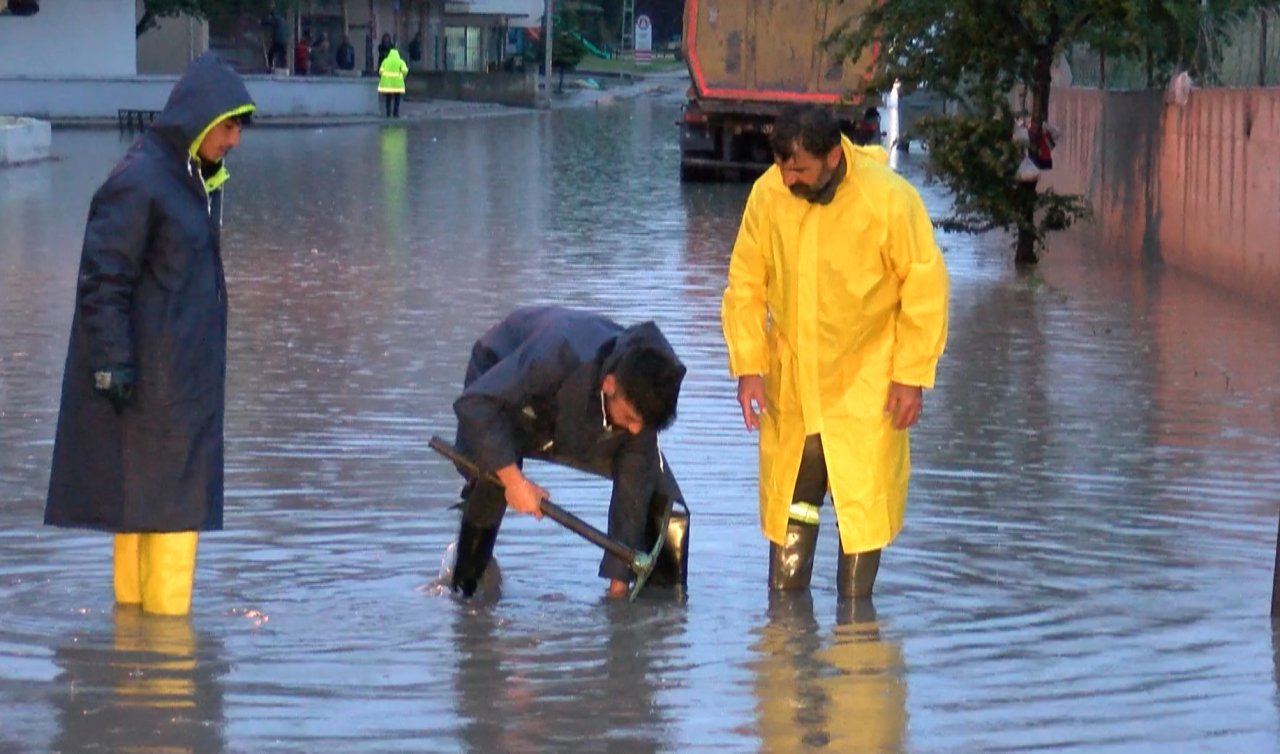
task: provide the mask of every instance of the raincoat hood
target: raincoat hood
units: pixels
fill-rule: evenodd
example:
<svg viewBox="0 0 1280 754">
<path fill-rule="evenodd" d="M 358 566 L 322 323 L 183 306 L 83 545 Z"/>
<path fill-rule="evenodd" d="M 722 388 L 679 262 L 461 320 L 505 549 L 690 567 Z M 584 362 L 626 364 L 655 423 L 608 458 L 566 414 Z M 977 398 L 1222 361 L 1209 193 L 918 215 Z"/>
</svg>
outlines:
<svg viewBox="0 0 1280 754">
<path fill-rule="evenodd" d="M 619 334 L 613 345 L 611 353 L 603 361 L 601 376 L 614 372 L 622 355 L 633 347 L 647 347 L 659 352 L 678 367 L 681 380 L 686 372 L 686 368 L 677 356 L 672 346 L 654 322 L 647 321 L 629 327 Z"/>
<path fill-rule="evenodd" d="M 397 49 L 393 47 L 389 51 L 380 68 L 381 69 L 385 69 L 389 64 L 392 66 L 399 66 L 404 64 L 402 59 Z"/>
<path fill-rule="evenodd" d="M 224 65 L 214 53 L 206 53 L 190 63 L 182 76 L 173 89 L 163 110 L 152 126 L 152 130 L 166 142 L 193 158 L 206 133 L 226 118 L 253 113 L 256 107 L 239 75 Z"/>
</svg>

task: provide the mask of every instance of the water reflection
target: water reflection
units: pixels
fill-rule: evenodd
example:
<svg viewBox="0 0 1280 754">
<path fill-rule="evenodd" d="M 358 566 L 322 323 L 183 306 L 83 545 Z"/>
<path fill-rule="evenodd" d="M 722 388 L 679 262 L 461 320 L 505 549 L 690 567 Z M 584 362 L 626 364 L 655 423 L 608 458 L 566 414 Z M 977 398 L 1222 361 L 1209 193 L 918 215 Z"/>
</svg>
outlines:
<svg viewBox="0 0 1280 754">
<path fill-rule="evenodd" d="M 382 222 L 391 238 L 403 241 L 404 233 L 405 216 L 408 206 L 408 175 L 409 165 L 408 144 L 409 136 L 407 127 L 399 125 L 389 125 L 381 128 L 380 135 L 380 149 L 382 184 L 382 192 L 380 204 L 382 208 Z M 392 248 L 400 248 L 400 244 L 395 244 Z"/>
<path fill-rule="evenodd" d="M 884 637 L 872 599 L 846 600 L 838 602 L 837 625 L 833 630 L 831 641 L 819 657 L 837 672 L 824 674 L 820 682 L 832 701 L 832 717 L 845 723 L 832 728 L 833 751 L 881 752 L 886 754 L 905 750 L 908 719 L 907 667 L 899 640 Z"/>
<path fill-rule="evenodd" d="M 673 750 L 668 731 L 677 724 L 678 710 L 670 710 L 659 696 L 667 649 L 681 641 L 683 613 L 674 605 L 645 601 L 632 604 L 602 600 L 598 612 L 584 615 L 576 609 L 571 613 L 549 608 L 538 626 L 530 624 L 492 605 L 462 605 L 455 614 L 453 640 L 458 655 L 454 679 L 461 736 L 468 752 L 607 751 L 644 753 Z"/>
<path fill-rule="evenodd" d="M 1280 617 L 1273 617 L 1271 621 L 1272 634 L 1273 680 L 1276 688 L 1276 692 L 1274 698 L 1274 703 L 1277 709 L 1280 709 Z"/>
<path fill-rule="evenodd" d="M 113 631 L 109 637 L 91 633 L 74 635 L 56 646 L 54 661 L 62 671 L 55 680 L 54 699 L 60 726 L 53 747 L 54 752 L 125 751 L 141 754 L 214 754 L 225 751 L 224 695 L 221 678 L 229 671 L 219 642 L 195 630 L 188 619 L 144 615 L 138 608 L 116 608 L 113 617 Z"/>
<path fill-rule="evenodd" d="M 756 655 L 754 662 L 757 722 L 762 751 L 779 753 L 813 749 L 847 752 L 902 752 L 907 728 L 906 670 L 900 643 L 882 638 L 872 600 L 842 600 L 839 604 L 835 629 L 825 636 L 813 608 L 813 599 L 809 591 L 769 592 L 767 623 L 760 628 L 752 649 Z"/>
<path fill-rule="evenodd" d="M 1276 616 L 1271 618 L 1271 633 L 1273 664 L 1273 680 L 1275 687 L 1275 693 L 1273 697 L 1273 705 L 1277 711 L 1280 711 L 1280 616 Z M 1280 568 L 1279 563 L 1276 568 Z"/>
</svg>

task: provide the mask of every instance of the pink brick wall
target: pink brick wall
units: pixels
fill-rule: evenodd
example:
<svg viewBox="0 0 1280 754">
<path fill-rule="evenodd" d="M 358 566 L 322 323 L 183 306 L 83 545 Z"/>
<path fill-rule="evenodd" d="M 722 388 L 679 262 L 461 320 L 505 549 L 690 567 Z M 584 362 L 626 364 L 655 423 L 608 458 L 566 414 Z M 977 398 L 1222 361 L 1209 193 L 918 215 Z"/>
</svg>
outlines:
<svg viewBox="0 0 1280 754">
<path fill-rule="evenodd" d="M 1280 308 L 1280 89 L 1194 89 L 1186 106 L 1166 104 L 1160 92 L 1102 92 L 1086 89 L 1056 89 L 1051 96 L 1051 120 L 1063 133 L 1054 155 L 1055 166 L 1040 183 L 1061 192 L 1086 194 L 1095 211 L 1094 221 L 1050 238 L 1050 251 L 1059 246 L 1074 247 L 1099 258 L 1161 261 Z"/>
</svg>

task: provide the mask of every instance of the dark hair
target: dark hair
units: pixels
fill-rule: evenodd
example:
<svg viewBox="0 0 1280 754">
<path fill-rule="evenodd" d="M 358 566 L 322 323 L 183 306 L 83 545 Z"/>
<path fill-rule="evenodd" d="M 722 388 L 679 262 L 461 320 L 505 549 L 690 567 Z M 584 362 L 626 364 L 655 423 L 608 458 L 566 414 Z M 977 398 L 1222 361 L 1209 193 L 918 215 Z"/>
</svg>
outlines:
<svg viewBox="0 0 1280 754">
<path fill-rule="evenodd" d="M 686 369 L 670 352 L 641 344 L 637 344 L 624 352 L 615 364 L 611 373 L 615 376 L 622 394 L 637 410 L 646 427 L 664 430 L 675 420 L 679 391 Z"/>
<path fill-rule="evenodd" d="M 786 107 L 776 118 L 770 138 L 770 147 L 775 155 L 784 161 L 793 157 L 798 147 L 815 156 L 824 156 L 841 144 L 840 122 L 830 108 L 814 105 L 800 105 Z"/>
</svg>

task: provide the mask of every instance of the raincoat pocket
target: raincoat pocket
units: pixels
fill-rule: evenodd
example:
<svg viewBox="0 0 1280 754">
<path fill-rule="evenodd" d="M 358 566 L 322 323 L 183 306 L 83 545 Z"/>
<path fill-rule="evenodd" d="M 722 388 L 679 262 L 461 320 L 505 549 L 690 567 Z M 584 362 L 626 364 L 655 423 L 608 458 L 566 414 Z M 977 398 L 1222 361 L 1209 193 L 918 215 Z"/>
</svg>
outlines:
<svg viewBox="0 0 1280 754">
<path fill-rule="evenodd" d="M 765 395 L 767 408 L 774 413 L 788 413 L 799 412 L 801 408 L 796 383 L 796 367 L 794 353 L 779 328 L 771 325 L 766 331 L 769 344 L 769 364 L 768 371 L 765 375 Z"/>
</svg>

